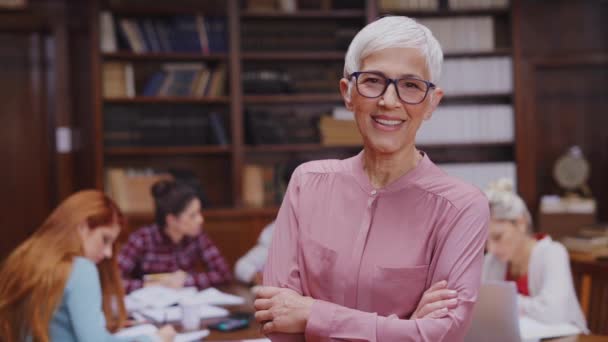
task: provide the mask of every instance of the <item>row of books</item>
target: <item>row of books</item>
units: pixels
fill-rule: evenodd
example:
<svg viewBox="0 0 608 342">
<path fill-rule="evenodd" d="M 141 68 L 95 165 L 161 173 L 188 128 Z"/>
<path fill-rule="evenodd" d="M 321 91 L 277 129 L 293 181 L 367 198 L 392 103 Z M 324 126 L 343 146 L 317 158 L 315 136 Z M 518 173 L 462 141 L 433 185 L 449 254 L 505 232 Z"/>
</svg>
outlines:
<svg viewBox="0 0 608 342">
<path fill-rule="evenodd" d="M 318 126 L 319 118 L 322 113 L 311 111 L 305 108 L 298 108 L 286 109 L 280 108 L 248 109 L 245 114 L 245 143 L 252 145 L 281 144 L 296 144 L 319 143 L 319 135 Z"/>
<path fill-rule="evenodd" d="M 425 11 L 429 11 L 438 10 L 439 6 L 439 0 L 379 0 L 379 6 L 380 10 L 385 11 L 415 10 Z"/>
<path fill-rule="evenodd" d="M 362 139 L 355 121 L 353 113 L 349 111 L 344 107 L 334 107 L 331 114 L 322 116 L 319 123 L 319 129 L 321 137 L 321 144 L 325 146 L 362 146 Z"/>
<path fill-rule="evenodd" d="M 342 66 L 338 63 L 332 63 L 314 64 L 308 63 L 295 62 L 286 64 L 267 66 L 263 65 L 259 66 L 250 66 L 242 73 L 243 91 L 246 94 L 270 94 L 293 93 L 305 93 L 309 94 L 314 93 L 335 93 L 338 88 L 339 81 L 342 76 Z"/>
<path fill-rule="evenodd" d="M 113 105 L 104 110 L 104 145 L 108 147 L 172 146 L 228 145 L 230 141 L 226 128 L 224 116 L 216 112 L 208 112 L 199 108 L 191 107 L 185 107 L 180 109 L 166 110 L 171 107 L 158 107 L 154 108 L 144 107 L 117 106 Z"/>
<path fill-rule="evenodd" d="M 444 53 L 481 52 L 493 51 L 495 48 L 495 43 L 494 22 L 492 17 L 488 16 L 480 17 L 437 18 L 426 18 L 416 20 L 430 29 L 439 42 L 442 48 Z"/>
<path fill-rule="evenodd" d="M 438 0 L 379 0 L 379 6 L 382 11 L 418 10 L 423 11 L 433 11 L 439 9 L 440 1 Z M 509 5 L 509 0 L 448 0 L 448 5 L 449 9 L 459 10 L 472 9 L 494 9 L 505 8 Z"/>
<path fill-rule="evenodd" d="M 346 50 L 349 44 L 363 24 L 362 20 L 346 20 L 342 22 L 328 21 L 311 21 L 307 25 L 305 21 L 302 25 L 294 25 L 293 21 L 280 19 L 282 20 L 274 20 L 270 23 L 266 21 L 256 20 L 244 21 L 241 25 L 241 36 L 242 50 L 246 52 L 251 51 L 324 51 Z"/>
<path fill-rule="evenodd" d="M 161 65 L 160 69 L 146 76 L 137 75 L 132 63 L 126 62 L 104 62 L 103 67 L 103 92 L 104 98 L 120 98 L 125 97 L 130 98 L 138 95 L 143 96 L 183 96 L 199 98 L 210 96 L 223 96 L 226 92 L 226 66 L 222 64 L 212 68 L 203 63 L 166 63 Z M 139 85 L 141 89 L 137 90 L 136 80 L 144 78 L 144 82 Z"/>
<path fill-rule="evenodd" d="M 280 204 L 287 186 L 283 181 L 281 176 L 283 172 L 284 165 L 280 163 L 275 164 L 248 164 L 243 167 L 242 193 L 243 203 L 249 207 L 264 207 L 275 206 Z"/>
<path fill-rule="evenodd" d="M 227 52 L 227 34 L 226 19 L 222 17 L 195 15 L 176 15 L 164 17 L 144 18 L 127 18 L 119 17 L 115 18 L 111 12 L 105 11 L 100 13 L 101 48 L 102 52 L 111 53 L 123 48 L 137 53 L 162 52 L 197 52 L 205 54 Z"/>
<path fill-rule="evenodd" d="M 439 164 L 438 166 L 450 175 L 458 178 L 466 182 L 474 185 L 481 189 L 485 189 L 491 182 L 501 178 L 507 178 L 512 180 L 515 185 L 517 173 L 516 170 L 516 164 L 513 162 L 485 162 L 483 163 L 465 163 Z"/>
<path fill-rule="evenodd" d="M 438 84 L 448 96 L 459 95 L 498 94 L 511 94 L 513 89 L 512 68 L 512 61 L 511 57 L 486 57 L 482 58 L 467 58 L 446 60 L 443 65 L 442 73 Z"/>
<path fill-rule="evenodd" d="M 430 120 L 424 121 L 419 130 L 416 138 L 418 144 L 439 144 L 462 143 L 487 143 L 510 142 L 514 142 L 514 115 L 512 105 L 447 105 L 438 107 L 433 114 Z"/>
<path fill-rule="evenodd" d="M 262 12 L 266 13 L 272 11 L 278 11 L 284 13 L 292 13 L 301 10 L 321 10 L 344 9 L 364 9 L 365 4 L 365 0 L 248 0 L 243 1 L 246 9 L 252 12 Z"/>
</svg>

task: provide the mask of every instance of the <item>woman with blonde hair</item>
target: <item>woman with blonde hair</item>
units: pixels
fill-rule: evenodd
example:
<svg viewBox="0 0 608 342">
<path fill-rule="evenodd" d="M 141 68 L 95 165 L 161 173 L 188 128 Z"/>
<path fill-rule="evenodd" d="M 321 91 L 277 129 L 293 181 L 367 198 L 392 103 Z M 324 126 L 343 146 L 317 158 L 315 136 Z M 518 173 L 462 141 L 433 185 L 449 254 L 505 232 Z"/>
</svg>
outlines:
<svg viewBox="0 0 608 342">
<path fill-rule="evenodd" d="M 101 192 L 94 190 L 85 190 L 71 195 L 58 206 L 35 233 L 12 252 L 0 268 L 0 336 L 9 341 L 124 341 L 111 335 L 107 330 L 114 331 L 123 326 L 127 316 L 123 300 L 124 294 L 113 248 L 113 243 L 120 233 L 123 223 L 123 216 L 115 203 Z M 158 337 L 164 341 L 170 341 L 175 333 L 170 326 L 159 330 Z M 139 341 L 148 339 L 139 336 Z"/>
<path fill-rule="evenodd" d="M 487 246 L 488 253 L 485 257 L 482 277 L 484 282 L 493 281 L 515 281 L 518 289 L 518 304 L 520 313 L 536 320 L 551 324 L 564 323 L 574 324 L 584 332 L 588 332 L 585 320 L 576 297 L 573 285 L 568 254 L 564 246 L 542 233 L 532 235 L 532 223 L 530 214 L 523 200 L 514 192 L 513 183 L 508 179 L 501 179 L 490 184 L 485 192 L 489 200 L 491 216 Z"/>
</svg>

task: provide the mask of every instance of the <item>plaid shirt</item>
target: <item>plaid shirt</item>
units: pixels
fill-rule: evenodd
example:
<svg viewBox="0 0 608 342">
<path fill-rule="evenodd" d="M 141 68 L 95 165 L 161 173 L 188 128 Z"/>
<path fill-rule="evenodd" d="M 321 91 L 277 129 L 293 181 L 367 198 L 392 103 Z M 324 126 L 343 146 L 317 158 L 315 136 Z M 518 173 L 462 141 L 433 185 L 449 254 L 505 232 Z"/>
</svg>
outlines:
<svg viewBox="0 0 608 342">
<path fill-rule="evenodd" d="M 160 229 L 155 225 L 150 225 L 139 229 L 129 236 L 127 243 L 121 249 L 118 256 L 118 262 L 121 272 L 126 292 L 128 293 L 143 286 L 143 275 L 148 274 L 172 272 L 182 270 L 188 274 L 184 286 L 195 286 L 200 289 L 228 282 L 232 279 L 230 268 L 218 249 L 204 232 L 195 237 L 184 237 L 179 243 L 175 243 Z M 202 267 L 206 270 L 201 272 Z"/>
</svg>

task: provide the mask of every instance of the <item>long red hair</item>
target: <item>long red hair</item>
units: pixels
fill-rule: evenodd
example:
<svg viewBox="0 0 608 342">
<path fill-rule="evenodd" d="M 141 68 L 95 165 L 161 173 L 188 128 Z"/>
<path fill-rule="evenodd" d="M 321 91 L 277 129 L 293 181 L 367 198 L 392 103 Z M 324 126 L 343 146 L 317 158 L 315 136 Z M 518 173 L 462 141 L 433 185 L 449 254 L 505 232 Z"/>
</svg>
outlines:
<svg viewBox="0 0 608 342">
<path fill-rule="evenodd" d="M 117 224 L 122 228 L 125 224 L 122 213 L 113 201 L 101 192 L 96 190 L 85 190 L 76 193 L 64 200 L 50 215 L 38 230 L 11 253 L 0 269 L 0 335 L 8 341 L 22 341 L 29 335 L 34 341 L 49 342 L 49 325 L 53 315 L 61 301 L 66 283 L 71 271 L 74 258 L 84 253 L 78 227 L 85 223 L 92 229 L 102 226 Z M 99 272 L 103 298 L 103 309 L 106 319 L 107 328 L 112 332 L 123 326 L 127 316 L 123 300 L 124 292 L 116 261 L 116 250 L 111 257 L 97 264 Z"/>
</svg>

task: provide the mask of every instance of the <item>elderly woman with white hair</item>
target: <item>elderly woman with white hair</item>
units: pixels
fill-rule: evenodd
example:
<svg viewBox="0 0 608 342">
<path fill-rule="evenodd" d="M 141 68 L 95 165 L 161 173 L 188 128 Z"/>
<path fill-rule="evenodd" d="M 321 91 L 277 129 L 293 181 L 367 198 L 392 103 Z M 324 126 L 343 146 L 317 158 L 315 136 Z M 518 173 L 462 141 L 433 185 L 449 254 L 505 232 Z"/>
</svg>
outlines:
<svg viewBox="0 0 608 342">
<path fill-rule="evenodd" d="M 564 246 L 544 234 L 532 234 L 531 216 L 524 202 L 514 191 L 512 182 L 507 179 L 501 179 L 490 184 L 485 191 L 490 203 L 491 218 L 487 246 L 488 253 L 484 262 L 482 281 L 515 281 L 518 289 L 518 304 L 521 314 L 546 323 L 569 323 L 575 325 L 584 332 L 588 332 L 585 319 L 581 310 L 574 290 L 568 254 Z"/>
<path fill-rule="evenodd" d="M 385 17 L 367 25 L 353 39 L 346 54 L 344 72 L 340 88 L 346 107 L 353 112 L 363 141 L 363 151 L 350 159 L 313 161 L 299 166 L 293 174 L 277 218 L 268 260 L 264 270 L 264 287 L 257 288 L 256 317 L 272 341 L 329 341 L 462 341 L 468 328 L 481 279 L 481 271 L 489 217 L 488 201 L 481 191 L 446 174 L 431 161 L 430 157 L 415 147 L 416 134 L 423 121 L 429 119 L 443 96 L 443 91 L 434 83 L 439 77 L 443 56 L 440 45 L 429 30 L 411 18 Z"/>
</svg>

